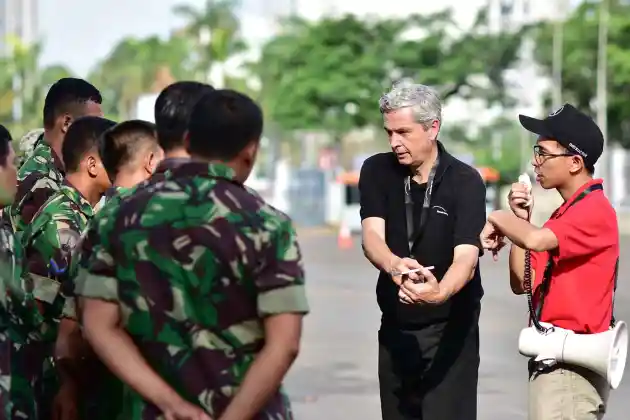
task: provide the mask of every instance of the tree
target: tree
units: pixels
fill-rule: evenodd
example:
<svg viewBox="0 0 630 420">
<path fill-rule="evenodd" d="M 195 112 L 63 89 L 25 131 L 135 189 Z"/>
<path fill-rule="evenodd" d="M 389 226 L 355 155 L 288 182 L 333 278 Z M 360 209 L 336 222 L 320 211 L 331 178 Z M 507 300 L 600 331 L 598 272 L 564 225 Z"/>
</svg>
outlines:
<svg viewBox="0 0 630 420">
<path fill-rule="evenodd" d="M 581 4 L 567 19 L 564 24 L 564 34 L 562 84 L 563 98 L 580 109 L 594 116 L 596 112 L 595 104 L 597 80 L 598 14 L 599 2 L 589 1 Z M 610 140 L 621 143 L 625 148 L 630 146 L 630 2 L 619 0 L 610 0 L 610 18 L 607 53 L 608 63 L 608 132 Z M 544 23 L 538 29 L 536 39 L 536 58 L 547 75 L 552 75 L 552 54 L 553 23 Z M 551 103 L 547 97 L 547 104 Z"/>
<path fill-rule="evenodd" d="M 352 15 L 325 18 L 315 23 L 293 18 L 285 24 L 284 32 L 270 40 L 263 48 L 260 59 L 254 69 L 261 81 L 263 98 L 272 119 L 286 129 L 328 130 L 338 140 L 350 130 L 369 126 L 378 120 L 377 96 L 390 87 L 392 79 L 409 76 L 420 82 L 438 87 L 444 100 L 452 95 L 485 97 L 489 103 L 506 100 L 502 72 L 517 58 L 523 31 L 499 35 L 490 35 L 486 29 L 486 14 L 482 10 L 472 28 L 456 37 L 452 35 L 457 30 L 450 11 L 430 15 L 416 15 L 403 19 L 364 20 Z M 415 32 L 423 32 L 421 37 L 410 37 Z"/>
<path fill-rule="evenodd" d="M 226 87 L 227 77 L 224 66 L 231 57 L 244 51 L 247 47 L 241 35 L 240 28 L 240 22 L 236 13 L 237 2 L 233 0 L 207 0 L 204 7 L 199 11 L 188 5 L 179 5 L 174 8 L 174 12 L 188 21 L 183 32 L 195 41 L 195 79 L 213 83 L 209 77 L 212 69 L 218 74 L 217 87 Z"/>
<path fill-rule="evenodd" d="M 154 35 L 145 39 L 127 38 L 118 43 L 107 57 L 98 64 L 89 76 L 90 81 L 100 88 L 103 98 L 103 103 L 105 114 L 112 117 L 126 118 L 131 115 L 140 96 L 154 91 L 154 83 L 159 72 L 165 70 L 170 73 L 174 79 L 190 78 L 193 70 L 189 54 L 192 44 L 190 40 L 180 35 L 175 34 L 165 41 Z"/>
<path fill-rule="evenodd" d="M 6 42 L 10 48 L 9 55 L 0 59 L 0 111 L 0 118 L 16 138 L 26 131 L 42 126 L 42 112 L 45 96 L 50 86 L 60 78 L 72 76 L 71 72 L 64 66 L 58 65 L 42 67 L 38 64 L 41 53 L 41 44 L 26 45 L 17 38 L 9 37 Z"/>
</svg>

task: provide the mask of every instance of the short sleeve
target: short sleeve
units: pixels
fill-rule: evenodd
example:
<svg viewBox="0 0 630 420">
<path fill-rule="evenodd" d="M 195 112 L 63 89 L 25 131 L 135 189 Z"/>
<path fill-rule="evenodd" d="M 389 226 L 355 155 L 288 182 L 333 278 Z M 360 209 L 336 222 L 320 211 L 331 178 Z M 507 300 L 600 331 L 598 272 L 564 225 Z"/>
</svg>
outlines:
<svg viewBox="0 0 630 420">
<path fill-rule="evenodd" d="M 118 282 L 115 276 L 115 264 L 114 259 L 110 252 L 100 244 L 96 244 L 92 250 L 92 254 L 88 257 L 85 265 L 79 267 L 75 282 L 75 295 L 87 298 L 101 299 L 103 300 L 117 302 L 119 301 L 118 292 Z"/>
<path fill-rule="evenodd" d="M 258 312 L 261 317 L 284 313 L 300 313 L 305 314 L 309 312 L 305 288 L 305 277 L 301 252 L 295 231 L 290 220 L 286 220 L 280 224 L 273 234 L 266 258 L 266 265 L 255 280 L 258 295 L 257 302 Z"/>
<path fill-rule="evenodd" d="M 543 226 L 553 232 L 558 241 L 557 255 L 560 260 L 590 255 L 600 250 L 613 245 L 618 238 L 617 218 L 614 211 L 608 202 L 603 202 L 604 198 L 595 196 L 588 197 L 565 211 L 560 217 L 547 221 Z M 595 194 L 602 194 L 597 192 Z"/>
<path fill-rule="evenodd" d="M 71 295 L 72 288 L 69 283 L 76 273 L 76 268 L 73 258 L 74 251 L 80 237 L 80 233 L 77 226 L 66 220 L 49 220 L 43 228 L 43 233 L 36 238 L 31 245 L 35 252 L 34 258 L 41 261 L 42 267 L 48 267 L 48 274 L 41 272 L 39 276 L 35 275 L 33 295 L 37 300 L 51 304 L 55 301 L 60 291 L 67 295 Z"/>
<path fill-rule="evenodd" d="M 480 175 L 476 172 L 464 175 L 456 187 L 456 209 L 454 227 L 454 247 L 461 245 L 472 245 L 478 247 L 481 253 L 483 251 L 479 236 L 485 225 L 486 221 L 486 190 L 485 185 Z"/>
<path fill-rule="evenodd" d="M 382 167 L 384 162 L 383 159 L 377 159 L 383 155 L 376 155 L 367 159 L 362 166 L 360 173 L 358 185 L 360 200 L 360 214 L 361 220 L 372 217 L 376 217 L 385 219 L 386 215 L 386 194 L 382 187 L 383 183 L 382 179 L 385 168 Z"/>
</svg>

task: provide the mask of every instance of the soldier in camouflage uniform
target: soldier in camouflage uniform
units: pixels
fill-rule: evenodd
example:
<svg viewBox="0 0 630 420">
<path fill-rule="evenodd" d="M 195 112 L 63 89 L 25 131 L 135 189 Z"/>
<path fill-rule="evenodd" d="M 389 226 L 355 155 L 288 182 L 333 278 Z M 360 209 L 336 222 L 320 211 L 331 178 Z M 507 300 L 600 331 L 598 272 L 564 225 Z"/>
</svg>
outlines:
<svg viewBox="0 0 630 420">
<path fill-rule="evenodd" d="M 106 131 L 99 139 L 99 152 L 105 169 L 113 185 L 106 193 L 107 199 L 97 215 L 104 214 L 109 206 L 110 199 L 144 181 L 150 177 L 163 157 L 163 152 L 157 141 L 155 125 L 146 121 L 132 120 L 123 122 Z M 98 419 L 113 420 L 120 414 L 123 394 L 123 387 L 121 381 L 111 374 L 94 354 L 90 353 L 84 362 L 84 370 L 90 378 L 90 382 L 82 387 L 81 400 L 84 405 L 82 412 L 82 418 L 94 420 Z M 89 256 L 93 245 L 94 235 L 92 227 L 96 219 L 92 219 L 77 251 L 77 258 L 80 264 Z"/>
<path fill-rule="evenodd" d="M 134 175 L 124 174 L 120 177 L 115 176 L 114 187 L 108 191 L 106 201 L 89 225 L 80 247 L 80 266 L 86 268 L 94 245 L 100 242 L 97 226 L 106 223 L 110 214 L 115 214 L 119 204 L 125 197 L 133 195 L 135 191 L 166 179 L 171 170 L 190 160 L 185 145 L 185 137 L 192 108 L 202 95 L 213 90 L 210 86 L 196 82 L 183 81 L 172 84 L 163 90 L 156 100 L 155 113 L 156 126 L 160 148 L 166 151 L 164 155 L 166 159 L 161 161 L 150 178 L 132 187 L 132 181 L 141 178 L 142 169 L 138 167 Z M 113 381 L 104 378 L 101 382 L 102 386 L 92 394 L 100 393 L 103 397 L 95 399 L 95 410 L 90 410 L 86 417 L 91 418 L 114 419 L 118 407 L 114 400 L 117 391 Z M 104 163 L 109 175 L 118 173 L 119 164 L 114 157 L 125 153 L 122 151 L 111 150 L 116 142 L 112 139 L 114 128 L 102 140 L 101 154 L 104 158 Z M 107 377 L 108 373 L 97 362 L 92 371 L 95 376 Z M 133 128 L 136 124 L 121 123 L 116 130 L 126 132 L 127 128 Z M 151 160 L 151 152 L 145 154 L 145 160 Z M 111 391 L 102 391 L 104 387 L 111 387 Z M 107 405 L 102 404 L 102 399 L 108 399 Z M 109 147 L 105 146 L 109 141 Z"/>
<path fill-rule="evenodd" d="M 67 171 L 66 176 L 60 189 L 51 196 L 38 211 L 22 237 L 29 274 L 34 282 L 34 296 L 44 317 L 56 326 L 60 318 L 59 333 L 55 339 L 37 344 L 37 351 L 33 351 L 29 363 L 43 365 L 42 385 L 45 395 L 38 401 L 41 415 L 47 417 L 52 399 L 57 390 L 57 374 L 62 382 L 55 402 L 57 410 L 75 410 L 71 403 L 76 401 L 78 360 L 82 355 L 80 345 L 80 331 L 75 319 L 74 299 L 64 299 L 74 291 L 71 281 L 76 273 L 77 262 L 72 257 L 72 253 L 93 214 L 93 207 L 111 185 L 98 153 L 98 139 L 101 134 L 116 124 L 112 121 L 98 117 L 84 117 L 76 120 L 68 131 L 62 149 L 62 155 Z M 55 347 L 58 351 L 54 353 L 56 369 L 51 369 L 49 364 Z M 60 314 L 59 302 L 61 301 L 64 313 Z"/>
<path fill-rule="evenodd" d="M 85 336 L 108 367 L 137 392 L 126 396 L 124 419 L 182 418 L 235 420 L 252 419 L 293 419 L 289 402 L 281 387 L 281 381 L 298 353 L 302 316 L 308 312 L 305 294 L 303 266 L 295 232 L 289 218 L 242 187 L 254 163 L 262 128 L 262 115 L 258 106 L 245 96 L 232 91 L 217 91 L 206 94 L 194 108 L 189 129 L 189 149 L 193 160 L 174 169 L 167 180 L 137 191 L 121 203 L 115 215 L 99 226 L 101 241 L 95 248 L 87 272 L 80 272 L 75 291 L 83 300 L 82 318 Z"/>
<path fill-rule="evenodd" d="M 0 420 L 29 420 L 38 419 L 36 401 L 39 396 L 35 387 L 35 380 L 41 371 L 41 366 L 30 364 L 29 343 L 49 337 L 54 337 L 54 331 L 49 330 L 35 304 L 32 294 L 33 289 L 31 281 L 22 275 L 24 270 L 23 250 L 14 233 L 11 225 L 4 220 L 0 222 L 0 278 L 3 292 L 0 297 Z M 0 125 L 0 206 L 10 205 L 16 192 L 17 180 L 16 156 L 11 145 L 11 137 L 6 129 Z"/>
<path fill-rule="evenodd" d="M 76 118 L 89 115 L 102 116 L 101 102 L 102 98 L 98 90 L 93 86 L 84 80 L 71 78 L 63 78 L 52 85 L 46 97 L 43 111 L 44 127 L 44 138 L 37 143 L 31 155 L 20 168 L 18 175 L 18 189 L 14 203 L 4 217 L 9 217 L 16 232 L 23 232 L 43 203 L 61 186 L 64 174 L 64 165 L 60 155 L 65 135 L 69 127 Z"/>
<path fill-rule="evenodd" d="M 126 188 L 117 187 L 118 182 L 114 180 L 114 187 L 106 193 L 107 205 L 103 205 L 92 222 L 90 223 L 80 248 L 81 255 L 79 265 L 85 268 L 94 244 L 99 242 L 97 226 L 107 223 L 106 218 L 113 213 L 123 199 L 134 194 L 137 189 L 141 189 L 166 179 L 172 170 L 182 164 L 188 162 L 190 157 L 186 149 L 185 138 L 192 109 L 198 100 L 205 94 L 214 90 L 211 86 L 202 83 L 190 81 L 183 81 L 173 83 L 165 88 L 156 99 L 155 108 L 155 120 L 159 146 L 163 150 L 164 158 L 159 164 L 149 179 L 143 181 L 132 187 Z M 104 150 L 100 155 L 105 156 L 106 162 L 111 168 L 117 166 L 113 161 L 110 165 L 107 160 L 111 154 Z M 115 169 L 108 169 L 109 173 Z"/>
</svg>

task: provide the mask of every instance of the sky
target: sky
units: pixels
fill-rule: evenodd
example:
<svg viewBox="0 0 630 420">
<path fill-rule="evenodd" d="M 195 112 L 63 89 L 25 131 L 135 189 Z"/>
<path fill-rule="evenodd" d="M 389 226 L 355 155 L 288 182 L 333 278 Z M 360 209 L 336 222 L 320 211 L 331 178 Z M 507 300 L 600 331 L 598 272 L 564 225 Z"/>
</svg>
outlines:
<svg viewBox="0 0 630 420">
<path fill-rule="evenodd" d="M 78 76 L 85 77 L 100 59 L 104 58 L 117 42 L 128 36 L 141 37 L 156 34 L 167 36 L 174 27 L 181 27 L 183 22 L 172 13 L 172 7 L 184 3 L 201 8 L 206 0 L 108 0 L 104 1 L 84 0 L 39 0 L 39 12 L 40 31 L 44 47 L 42 65 L 64 64 L 73 70 Z M 420 9 L 419 3 L 408 0 L 388 0 L 386 5 L 380 0 L 240 0 L 241 6 L 242 28 L 247 39 L 260 41 L 272 33 L 271 20 L 264 18 L 281 9 L 287 10 L 293 1 L 300 14 L 315 18 L 326 12 L 349 12 L 385 15 L 402 15 L 412 12 L 423 12 L 428 13 L 451 6 L 459 16 L 472 18 L 476 9 L 483 4 L 487 4 L 488 0 L 446 0 L 424 3 Z M 514 0 L 528 2 L 548 10 L 550 0 Z M 578 0 L 564 0 L 573 3 Z"/>
<path fill-rule="evenodd" d="M 157 33 L 166 36 L 172 28 L 181 25 L 182 21 L 175 18 L 171 11 L 172 7 L 183 2 L 179 0 L 118 0 L 96 1 L 74 0 L 39 0 L 39 12 L 40 31 L 44 45 L 42 60 L 43 65 L 62 63 L 69 67 L 80 76 L 85 76 L 98 60 L 104 58 L 117 42 L 127 36 L 145 36 Z M 204 0 L 188 0 L 187 3 L 197 6 L 203 5 Z M 63 13 L 59 13 L 59 7 L 63 3 Z"/>
<path fill-rule="evenodd" d="M 42 65 L 63 64 L 71 68 L 78 76 L 85 77 L 100 59 L 104 58 L 117 42 L 127 36 L 141 37 L 156 34 L 167 36 L 173 28 L 181 26 L 182 22 L 173 15 L 172 8 L 178 4 L 185 3 L 198 7 L 203 7 L 205 0 L 108 0 L 103 2 L 79 0 L 39 0 L 39 11 L 40 31 L 44 45 Z M 316 17 L 323 12 L 332 11 L 344 12 L 348 11 L 377 12 L 390 15 L 409 12 L 409 0 L 389 0 L 387 9 L 383 10 L 383 3 L 379 0 L 346 0 L 342 3 L 337 0 L 295 0 L 299 11 L 311 17 Z M 242 9 L 242 27 L 247 37 L 259 39 L 264 38 L 271 33 L 270 21 L 264 17 L 280 9 L 287 9 L 292 0 L 241 0 Z M 448 0 L 442 2 L 445 8 L 448 4 L 463 2 L 466 6 L 483 0 Z M 59 9 L 62 4 L 64 13 L 59 13 Z M 429 11 L 425 5 L 422 10 Z"/>
</svg>

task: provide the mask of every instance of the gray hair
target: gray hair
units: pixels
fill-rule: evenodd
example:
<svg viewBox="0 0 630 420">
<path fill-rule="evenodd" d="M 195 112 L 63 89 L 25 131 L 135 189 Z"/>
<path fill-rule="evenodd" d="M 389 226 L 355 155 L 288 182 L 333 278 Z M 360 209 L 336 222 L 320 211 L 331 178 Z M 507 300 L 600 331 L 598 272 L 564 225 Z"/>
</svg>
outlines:
<svg viewBox="0 0 630 420">
<path fill-rule="evenodd" d="M 404 79 L 394 84 L 391 90 L 383 95 L 379 101 L 380 111 L 382 114 L 403 108 L 411 107 L 415 121 L 423 125 L 427 129 L 430 127 L 433 120 L 442 121 L 442 105 L 438 93 L 432 88 L 428 86 L 414 83 L 411 79 Z"/>
</svg>

